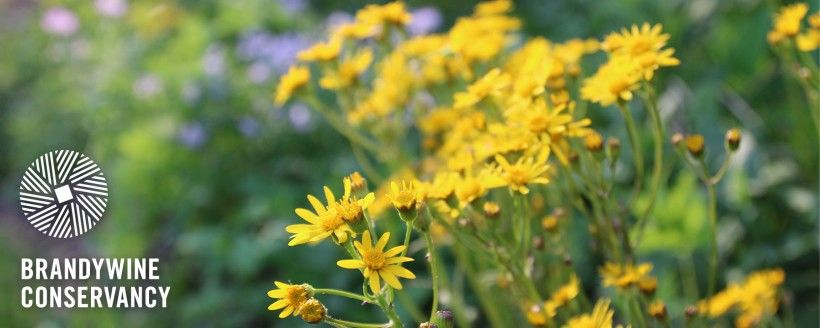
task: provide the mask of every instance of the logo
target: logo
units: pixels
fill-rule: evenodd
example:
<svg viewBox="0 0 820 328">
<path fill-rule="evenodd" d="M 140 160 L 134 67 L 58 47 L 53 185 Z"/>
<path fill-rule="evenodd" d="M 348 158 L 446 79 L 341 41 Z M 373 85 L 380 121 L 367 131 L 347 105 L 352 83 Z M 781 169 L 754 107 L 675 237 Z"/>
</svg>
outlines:
<svg viewBox="0 0 820 328">
<path fill-rule="evenodd" d="M 96 225 L 104 214 L 108 200 L 108 187 L 103 173 L 97 164 L 87 156 L 71 150 L 59 150 L 44 154 L 29 165 L 20 183 L 20 205 L 25 217 L 34 228 L 49 236 L 59 238 L 70 238 L 84 234 Z"/>
</svg>

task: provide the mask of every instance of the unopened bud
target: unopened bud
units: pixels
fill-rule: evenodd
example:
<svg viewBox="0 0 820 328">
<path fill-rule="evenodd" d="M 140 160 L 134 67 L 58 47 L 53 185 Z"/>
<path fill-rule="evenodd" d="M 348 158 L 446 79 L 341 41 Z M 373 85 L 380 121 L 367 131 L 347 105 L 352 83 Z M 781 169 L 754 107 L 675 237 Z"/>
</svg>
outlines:
<svg viewBox="0 0 820 328">
<path fill-rule="evenodd" d="M 660 301 L 656 301 L 656 302 L 651 303 L 648 308 L 648 311 L 650 315 L 656 319 L 660 320 L 664 320 L 667 316 L 667 312 L 666 307 L 664 303 Z"/>
<path fill-rule="evenodd" d="M 736 151 L 739 147 L 741 139 L 741 135 L 742 135 L 740 130 L 736 128 L 732 128 L 726 132 L 725 139 L 725 143 L 728 150 L 732 151 Z"/>
<path fill-rule="evenodd" d="M 607 148 L 606 152 L 608 157 L 611 162 L 615 162 L 618 160 L 620 153 L 621 144 L 619 139 L 617 138 L 611 137 L 607 139 Z"/>
<path fill-rule="evenodd" d="M 704 153 L 705 140 L 703 136 L 699 134 L 693 134 L 695 135 L 690 135 L 686 137 L 685 141 L 686 147 L 690 154 L 695 157 L 702 157 Z"/>
<path fill-rule="evenodd" d="M 585 148 L 591 152 L 596 153 L 600 152 L 603 148 L 603 140 L 602 136 L 598 133 L 592 130 L 584 139 L 584 144 Z"/>
<path fill-rule="evenodd" d="M 487 218 L 494 219 L 498 218 L 501 209 L 498 203 L 488 201 L 488 202 L 484 203 L 483 208 L 484 213 Z"/>
</svg>

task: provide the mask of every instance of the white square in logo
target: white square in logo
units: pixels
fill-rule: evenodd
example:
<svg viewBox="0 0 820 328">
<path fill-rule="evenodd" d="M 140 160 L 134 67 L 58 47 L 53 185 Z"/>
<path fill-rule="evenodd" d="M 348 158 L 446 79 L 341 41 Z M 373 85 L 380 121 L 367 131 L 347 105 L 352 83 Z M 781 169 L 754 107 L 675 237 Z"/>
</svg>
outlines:
<svg viewBox="0 0 820 328">
<path fill-rule="evenodd" d="M 73 199 L 73 196 L 69 185 L 65 185 L 60 187 L 59 187 L 54 190 L 58 203 L 63 203 L 65 202 Z"/>
</svg>

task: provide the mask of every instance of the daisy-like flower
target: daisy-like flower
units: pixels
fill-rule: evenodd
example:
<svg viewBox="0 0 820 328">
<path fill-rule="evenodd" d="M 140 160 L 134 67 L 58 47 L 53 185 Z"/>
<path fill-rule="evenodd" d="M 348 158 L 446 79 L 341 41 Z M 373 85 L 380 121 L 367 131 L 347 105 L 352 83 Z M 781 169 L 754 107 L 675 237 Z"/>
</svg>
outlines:
<svg viewBox="0 0 820 328">
<path fill-rule="evenodd" d="M 361 74 L 367 70 L 373 59 L 373 54 L 371 50 L 367 49 L 362 51 L 355 55 L 342 61 L 339 65 L 338 70 L 331 70 L 323 77 L 319 81 L 320 86 L 326 89 L 333 90 L 338 90 L 347 88 L 355 84 Z"/>
<path fill-rule="evenodd" d="M 651 263 L 643 263 L 636 266 L 632 264 L 621 265 L 614 263 L 606 263 L 604 267 L 599 270 L 602 277 L 602 283 L 604 287 L 613 286 L 623 289 L 633 286 L 638 286 L 655 283 L 657 283 L 654 277 L 649 274 L 653 268 Z"/>
<path fill-rule="evenodd" d="M 381 290 L 381 280 L 384 280 L 391 287 L 397 289 L 402 289 L 402 286 L 398 278 L 415 279 L 416 276 L 410 271 L 402 267 L 400 263 L 414 261 L 414 258 L 399 256 L 406 248 L 404 245 L 396 246 L 386 251 L 383 251 L 389 240 L 390 234 L 388 231 L 382 235 L 374 246 L 369 231 L 364 231 L 361 242 L 355 240 L 354 245 L 361 259 L 349 259 L 337 261 L 337 265 L 343 268 L 350 269 L 357 269 L 361 270 L 373 293 L 379 294 Z"/>
<path fill-rule="evenodd" d="M 352 229 L 348 226 L 343 217 L 333 206 L 335 203 L 335 199 L 329 188 L 325 185 L 324 190 L 327 201 L 331 207 L 329 208 L 313 195 L 308 195 L 307 198 L 315 211 L 311 211 L 303 208 L 298 208 L 294 211 L 298 216 L 308 222 L 308 224 L 293 224 L 286 227 L 286 231 L 293 234 L 288 244 L 289 246 L 293 246 L 322 240 L 332 235 L 337 242 L 345 242 L 349 235 L 353 233 Z"/>
<path fill-rule="evenodd" d="M 641 76 L 636 61 L 626 56 L 613 56 L 610 60 L 599 68 L 594 75 L 584 80 L 581 90 L 581 97 L 586 100 L 598 103 L 603 106 L 608 106 L 617 102 L 626 102 L 632 99 L 634 90 L 638 88 Z"/>
<path fill-rule="evenodd" d="M 640 28 L 636 25 L 632 25 L 630 29 L 623 28 L 620 33 L 613 33 L 606 37 L 602 45 L 603 48 L 610 53 L 617 56 L 627 56 L 635 60 L 643 74 L 644 80 L 651 80 L 655 72 L 659 67 L 670 66 L 675 66 L 680 64 L 679 60 L 673 56 L 674 52 L 674 48 L 664 48 L 670 37 L 669 34 L 662 33 L 662 24 L 657 24 L 653 26 L 648 23 L 644 23 Z"/>
<path fill-rule="evenodd" d="M 420 203 L 424 201 L 425 197 L 425 192 L 419 183 L 415 181 L 408 182 L 406 181 L 401 181 L 401 184 L 397 184 L 395 181 L 391 183 L 391 189 L 388 196 L 392 203 L 399 211 L 404 213 L 415 210 Z"/>
<path fill-rule="evenodd" d="M 593 328 L 612 327 L 612 323 L 614 314 L 614 311 L 609 308 L 611 301 L 604 298 L 597 301 L 591 313 L 578 316 L 571 318 L 564 327 L 567 328 Z"/>
<path fill-rule="evenodd" d="M 305 86 L 309 82 L 310 76 L 310 72 L 308 68 L 300 66 L 291 66 L 288 71 L 281 79 L 277 87 L 274 100 L 277 105 L 281 105 L 288 101 L 296 91 Z"/>
<path fill-rule="evenodd" d="M 560 287 L 554 292 L 552 294 L 549 299 L 545 302 L 544 307 L 548 313 L 554 313 L 559 308 L 566 305 L 578 295 L 580 291 L 580 283 L 578 279 L 575 275 L 571 275 L 569 283 Z"/>
<path fill-rule="evenodd" d="M 503 89 L 507 88 L 511 83 L 509 75 L 496 68 L 492 70 L 468 87 L 466 92 L 459 92 L 454 95 L 454 108 L 465 108 L 473 106 L 477 104 L 482 100 L 489 96 L 495 95 L 499 95 Z"/>
<path fill-rule="evenodd" d="M 273 282 L 278 289 L 269 290 L 267 294 L 270 298 L 279 299 L 268 306 L 268 311 L 282 310 L 279 315 L 279 318 L 284 318 L 290 315 L 296 316 L 299 315 L 301 307 L 312 297 L 313 289 L 309 284 L 292 285 L 277 281 Z"/>
<path fill-rule="evenodd" d="M 353 185 L 353 180 L 346 177 L 343 181 L 344 189 L 344 193 L 340 199 L 336 200 L 335 196 L 329 188 L 325 187 L 325 195 L 329 204 L 328 207 L 336 211 L 343 221 L 349 224 L 353 224 L 363 218 L 364 212 L 375 200 L 375 194 L 371 192 L 367 194 L 361 199 L 359 199 L 352 195 Z"/>
<path fill-rule="evenodd" d="M 500 175 L 504 180 L 506 184 L 511 190 L 525 195 L 529 193 L 528 184 L 546 184 L 550 181 L 545 175 L 550 166 L 546 164 L 549 153 L 548 148 L 544 148 L 537 156 L 523 156 L 517 160 L 514 164 L 509 163 L 505 157 L 500 155 L 495 155 L 495 160 L 500 166 Z"/>
</svg>

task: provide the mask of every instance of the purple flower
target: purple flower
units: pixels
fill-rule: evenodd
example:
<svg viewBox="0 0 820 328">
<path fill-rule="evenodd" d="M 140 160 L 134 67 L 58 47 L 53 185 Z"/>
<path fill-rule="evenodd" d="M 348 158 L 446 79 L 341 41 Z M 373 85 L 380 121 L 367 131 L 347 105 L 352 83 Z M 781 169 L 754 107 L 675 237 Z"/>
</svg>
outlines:
<svg viewBox="0 0 820 328">
<path fill-rule="evenodd" d="M 43 15 L 41 21 L 41 28 L 47 33 L 62 36 L 70 36 L 77 32 L 79 28 L 79 20 L 72 10 L 62 7 L 54 7 L 47 10 Z"/>
<path fill-rule="evenodd" d="M 250 81 L 255 84 L 261 84 L 265 82 L 270 78 L 271 74 L 271 68 L 263 62 L 256 61 L 248 67 L 247 72 L 247 76 Z"/>
<path fill-rule="evenodd" d="M 121 17 L 128 11 L 129 5 L 126 0 L 95 0 L 94 5 L 96 10 L 100 15 L 108 17 L 117 18 Z"/>
<path fill-rule="evenodd" d="M 354 17 L 348 13 L 341 11 L 333 11 L 325 20 L 325 25 L 328 30 L 333 30 L 338 27 L 345 24 L 353 22 Z"/>
<path fill-rule="evenodd" d="M 185 146 L 191 149 L 195 149 L 200 147 L 204 144 L 207 139 L 207 133 L 205 129 L 200 122 L 191 122 L 183 125 L 179 131 L 177 136 L 180 142 Z"/>
<path fill-rule="evenodd" d="M 291 106 L 288 113 L 289 119 L 294 129 L 299 132 L 308 132 L 312 127 L 311 112 L 305 105 L 300 103 L 296 103 Z"/>
<path fill-rule="evenodd" d="M 412 11 L 412 19 L 407 28 L 411 35 L 417 35 L 426 34 L 437 30 L 442 24 L 443 20 L 442 15 L 439 10 L 433 7 L 422 7 Z"/>
<path fill-rule="evenodd" d="M 297 14 L 302 12 L 306 9 L 308 4 L 306 0 L 278 0 L 279 3 L 285 13 L 292 14 Z"/>
<path fill-rule="evenodd" d="M 154 75 L 150 74 L 145 74 L 134 81 L 133 86 L 133 91 L 136 98 L 142 99 L 146 99 L 151 97 L 155 95 L 162 90 L 162 82 L 159 78 Z"/>
<path fill-rule="evenodd" d="M 260 125 L 258 121 L 253 117 L 245 116 L 240 119 L 237 123 L 237 126 L 239 130 L 244 136 L 249 138 L 254 137 L 259 134 L 260 129 Z"/>
<path fill-rule="evenodd" d="M 220 76 L 224 73 L 226 65 L 225 60 L 225 56 L 224 51 L 222 47 L 218 45 L 213 45 L 208 47 L 203 58 L 202 62 L 203 70 L 206 75 L 213 76 Z"/>
<path fill-rule="evenodd" d="M 285 33 L 278 35 L 273 35 L 266 32 L 252 32 L 240 38 L 237 47 L 237 56 L 242 59 L 248 61 L 255 61 L 267 64 L 278 74 L 283 74 L 295 62 L 297 53 L 310 46 L 312 41 L 302 35 L 291 33 Z"/>
</svg>

